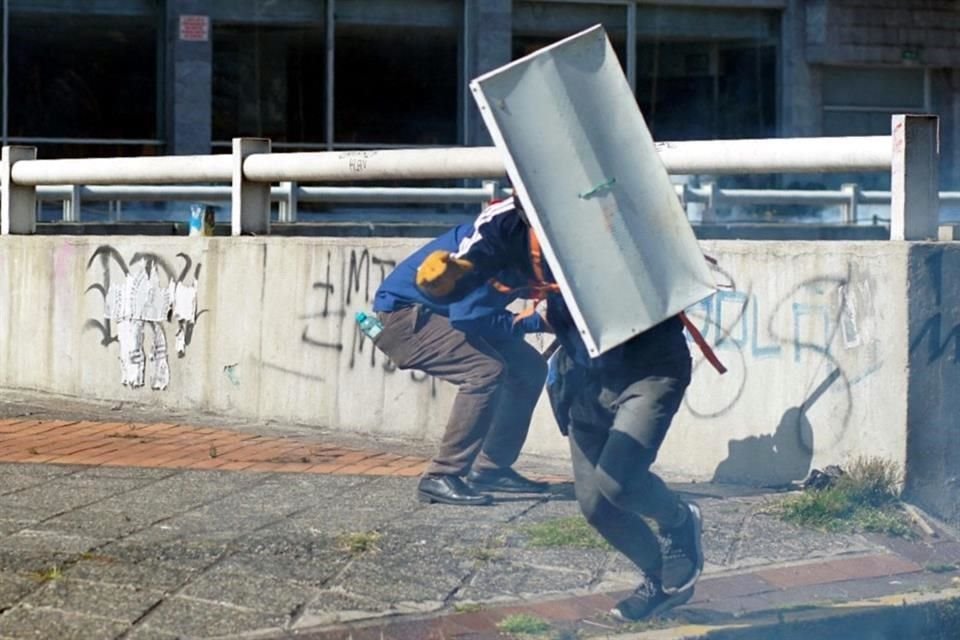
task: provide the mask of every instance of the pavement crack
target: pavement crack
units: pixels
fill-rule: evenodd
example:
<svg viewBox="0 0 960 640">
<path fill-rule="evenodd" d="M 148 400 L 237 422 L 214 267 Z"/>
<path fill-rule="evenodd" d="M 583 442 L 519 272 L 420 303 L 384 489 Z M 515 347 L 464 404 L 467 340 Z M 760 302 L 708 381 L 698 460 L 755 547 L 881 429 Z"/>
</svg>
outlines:
<svg viewBox="0 0 960 640">
<path fill-rule="evenodd" d="M 723 562 L 724 566 L 729 566 L 735 561 L 739 554 L 748 522 L 753 518 L 754 514 L 750 509 L 744 516 L 737 521 L 737 526 L 732 537 L 730 545 L 725 554 Z"/>
</svg>

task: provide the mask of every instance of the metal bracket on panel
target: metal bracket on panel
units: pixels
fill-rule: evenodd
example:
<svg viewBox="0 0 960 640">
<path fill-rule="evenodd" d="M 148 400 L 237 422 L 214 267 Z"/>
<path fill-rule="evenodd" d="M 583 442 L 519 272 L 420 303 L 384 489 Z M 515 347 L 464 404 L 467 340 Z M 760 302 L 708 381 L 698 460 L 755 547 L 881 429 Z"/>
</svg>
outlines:
<svg viewBox="0 0 960 640">
<path fill-rule="evenodd" d="M 244 162 L 248 156 L 255 154 L 268 154 L 271 150 L 271 143 L 269 139 L 261 138 L 233 138 L 233 144 L 231 205 L 231 235 L 267 235 L 270 230 L 270 184 L 266 182 L 256 182 L 246 179 L 243 169 Z"/>
<path fill-rule="evenodd" d="M 35 186 L 14 184 L 12 178 L 12 170 L 14 165 L 21 160 L 35 160 L 37 153 L 36 147 L 21 146 L 3 146 L 0 161 L 0 235 L 19 234 L 32 234 L 36 232 L 37 203 Z"/>
</svg>

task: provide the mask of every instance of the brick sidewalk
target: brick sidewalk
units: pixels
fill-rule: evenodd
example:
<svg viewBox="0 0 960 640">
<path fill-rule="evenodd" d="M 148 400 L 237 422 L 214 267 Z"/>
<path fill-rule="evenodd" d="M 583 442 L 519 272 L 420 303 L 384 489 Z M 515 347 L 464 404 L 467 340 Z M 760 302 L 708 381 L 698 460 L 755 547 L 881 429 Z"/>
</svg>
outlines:
<svg viewBox="0 0 960 640">
<path fill-rule="evenodd" d="M 0 462 L 191 469 L 211 469 L 256 472 L 286 472 L 353 475 L 416 477 L 422 474 L 427 462 L 424 458 L 333 446 L 301 438 L 260 436 L 223 429 L 198 427 L 179 424 L 12 419 L 0 421 Z"/>
</svg>

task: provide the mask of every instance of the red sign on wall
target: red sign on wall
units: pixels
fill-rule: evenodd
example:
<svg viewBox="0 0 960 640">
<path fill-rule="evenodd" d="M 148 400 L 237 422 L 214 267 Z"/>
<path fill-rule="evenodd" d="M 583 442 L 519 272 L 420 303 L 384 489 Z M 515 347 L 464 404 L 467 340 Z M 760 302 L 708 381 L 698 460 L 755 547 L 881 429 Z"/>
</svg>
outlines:
<svg viewBox="0 0 960 640">
<path fill-rule="evenodd" d="M 209 38 L 209 17 L 205 15 L 181 15 L 179 18 L 179 39 L 185 41 L 206 42 Z"/>
</svg>

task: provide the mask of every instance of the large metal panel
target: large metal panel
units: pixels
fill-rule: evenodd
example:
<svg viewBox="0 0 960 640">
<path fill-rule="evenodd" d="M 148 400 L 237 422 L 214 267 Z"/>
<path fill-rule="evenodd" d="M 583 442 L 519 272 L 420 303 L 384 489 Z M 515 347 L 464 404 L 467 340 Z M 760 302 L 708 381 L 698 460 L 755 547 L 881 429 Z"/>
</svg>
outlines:
<svg viewBox="0 0 960 640">
<path fill-rule="evenodd" d="M 603 353 L 712 294 L 716 286 L 604 30 L 598 25 L 475 79 L 470 85 L 495 144 L 504 154 L 508 174 L 543 245 L 545 254 L 591 355 Z"/>
</svg>

